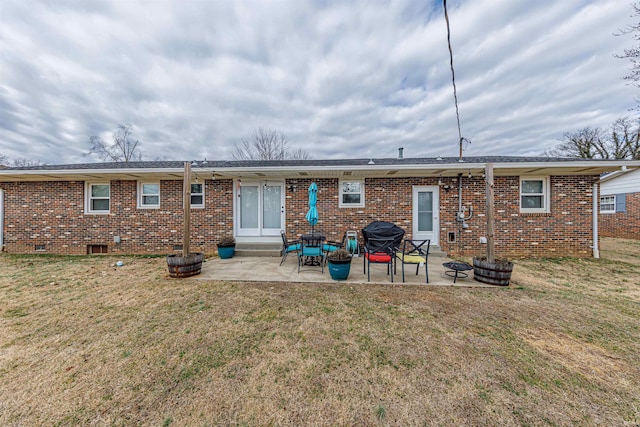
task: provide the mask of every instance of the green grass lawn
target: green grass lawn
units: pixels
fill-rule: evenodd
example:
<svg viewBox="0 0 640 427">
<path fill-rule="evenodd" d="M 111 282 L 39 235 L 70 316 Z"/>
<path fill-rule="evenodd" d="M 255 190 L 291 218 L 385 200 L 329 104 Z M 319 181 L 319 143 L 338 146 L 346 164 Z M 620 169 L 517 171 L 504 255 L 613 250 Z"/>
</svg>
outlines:
<svg viewBox="0 0 640 427">
<path fill-rule="evenodd" d="M 169 279 L 164 258 L 0 256 L 0 425 L 9 425 L 307 425 L 640 425 L 640 242 L 603 239 L 603 259 L 517 260 L 510 288 L 475 289 L 425 286 L 215 282 Z M 113 267 L 117 259 L 124 259 L 125 267 Z"/>
</svg>

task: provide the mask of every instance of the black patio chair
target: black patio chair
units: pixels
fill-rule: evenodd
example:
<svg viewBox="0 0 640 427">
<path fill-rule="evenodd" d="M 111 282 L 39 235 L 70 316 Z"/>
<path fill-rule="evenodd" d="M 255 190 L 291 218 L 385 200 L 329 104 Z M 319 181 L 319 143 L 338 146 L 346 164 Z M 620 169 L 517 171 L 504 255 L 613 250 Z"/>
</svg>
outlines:
<svg viewBox="0 0 640 427">
<path fill-rule="evenodd" d="M 288 254 L 292 252 L 298 253 L 300 250 L 300 239 L 291 241 L 287 239 L 285 231 L 281 229 L 281 235 L 283 244 L 281 252 L 282 252 L 282 257 L 280 265 L 282 265 L 286 259 Z"/>
<path fill-rule="evenodd" d="M 306 266 L 320 267 L 322 274 L 324 270 L 325 258 L 325 253 L 323 249 L 324 237 L 317 235 L 304 235 L 301 237 L 300 250 L 298 253 L 298 272 Z"/>
<path fill-rule="evenodd" d="M 336 250 L 341 248 L 345 248 L 346 241 L 346 237 L 347 233 L 345 232 L 342 237 L 342 240 L 338 241 L 332 241 L 328 240 L 323 243 L 323 250 L 325 253 L 325 261 L 329 253 L 336 251 Z"/>
<path fill-rule="evenodd" d="M 418 275 L 420 265 L 424 264 L 425 267 L 426 283 L 429 283 L 428 266 L 428 259 L 430 247 L 430 240 L 410 240 L 408 239 L 403 241 L 403 243 L 399 251 L 397 251 L 395 255 L 396 259 L 394 268 L 396 268 L 399 261 L 402 265 L 402 281 L 405 282 L 405 264 L 416 264 L 416 275 Z"/>
<path fill-rule="evenodd" d="M 394 264 L 395 253 L 401 245 L 405 232 L 402 228 L 390 222 L 384 221 L 374 221 L 360 231 L 364 241 L 364 266 L 366 271 L 368 263 L 382 263 L 387 264 L 388 271 L 391 275 L 391 280 L 393 283 L 393 271 L 390 267 Z M 370 272 L 368 278 L 370 281 Z"/>
<path fill-rule="evenodd" d="M 370 281 L 370 272 L 371 264 L 387 264 L 387 274 L 390 274 L 391 282 L 393 282 L 393 268 L 396 249 L 394 238 L 369 238 L 364 245 L 364 256 L 363 260 L 364 264 L 364 272 L 368 274 L 368 281 Z"/>
</svg>

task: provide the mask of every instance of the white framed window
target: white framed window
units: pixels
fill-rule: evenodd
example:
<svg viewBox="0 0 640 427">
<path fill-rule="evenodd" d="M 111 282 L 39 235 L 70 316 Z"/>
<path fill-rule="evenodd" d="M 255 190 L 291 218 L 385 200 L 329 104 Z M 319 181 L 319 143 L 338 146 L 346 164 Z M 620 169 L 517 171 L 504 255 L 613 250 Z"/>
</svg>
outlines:
<svg viewBox="0 0 640 427">
<path fill-rule="evenodd" d="M 98 214 L 108 214 L 110 211 L 110 183 L 86 183 L 85 194 L 85 213 Z"/>
<path fill-rule="evenodd" d="M 138 182 L 138 208 L 160 208 L 160 183 L 150 183 Z"/>
<path fill-rule="evenodd" d="M 600 198 L 600 212 L 603 213 L 615 213 L 616 211 L 616 196 L 614 195 L 602 195 Z"/>
<path fill-rule="evenodd" d="M 520 212 L 525 213 L 546 213 L 550 212 L 549 177 L 520 177 Z"/>
<path fill-rule="evenodd" d="M 191 199 L 190 203 L 192 208 L 204 208 L 204 183 L 191 183 Z"/>
<path fill-rule="evenodd" d="M 364 180 L 340 180 L 339 184 L 340 190 L 340 196 L 339 207 L 364 207 L 365 203 Z"/>
</svg>

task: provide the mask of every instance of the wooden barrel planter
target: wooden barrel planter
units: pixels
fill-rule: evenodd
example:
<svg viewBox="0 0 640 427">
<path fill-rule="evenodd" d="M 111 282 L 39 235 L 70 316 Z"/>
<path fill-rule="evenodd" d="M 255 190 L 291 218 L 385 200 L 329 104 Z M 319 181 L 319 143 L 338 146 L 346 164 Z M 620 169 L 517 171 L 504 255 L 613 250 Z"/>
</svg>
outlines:
<svg viewBox="0 0 640 427">
<path fill-rule="evenodd" d="M 187 256 L 175 255 L 167 255 L 167 261 L 170 277 L 179 278 L 184 278 L 200 274 L 204 255 L 203 253 L 192 253 Z"/>
<path fill-rule="evenodd" d="M 507 286 L 509 285 L 513 267 L 513 262 L 502 260 L 496 260 L 492 263 L 488 262 L 485 258 L 474 257 L 473 259 L 474 279 L 482 283 L 501 286 Z"/>
</svg>

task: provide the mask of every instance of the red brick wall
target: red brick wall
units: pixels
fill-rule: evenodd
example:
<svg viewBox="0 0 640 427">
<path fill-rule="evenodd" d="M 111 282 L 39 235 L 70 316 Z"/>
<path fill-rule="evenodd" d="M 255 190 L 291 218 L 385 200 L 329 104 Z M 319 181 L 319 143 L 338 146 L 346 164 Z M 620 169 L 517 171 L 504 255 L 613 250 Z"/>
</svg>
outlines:
<svg viewBox="0 0 640 427">
<path fill-rule="evenodd" d="M 88 245 L 107 245 L 111 253 L 173 253 L 173 246 L 182 244 L 182 181 L 161 181 L 161 209 L 136 209 L 136 181 L 111 181 L 111 211 L 109 215 L 84 214 L 84 182 L 38 182 L 2 183 L 0 187 L 5 190 L 5 250 L 15 253 L 34 253 L 36 245 L 45 245 L 47 253 L 84 254 Z M 497 177 L 495 181 L 496 209 L 496 251 L 499 256 L 591 256 L 592 211 L 591 192 L 595 176 L 552 176 L 551 181 L 551 212 L 547 214 L 519 214 L 519 177 Z M 330 239 L 339 239 L 346 230 L 359 230 L 374 220 L 386 220 L 394 222 L 405 229 L 409 238 L 412 232 L 412 185 L 437 185 L 438 178 L 375 178 L 365 180 L 365 208 L 339 208 L 339 194 L 338 179 L 295 179 L 286 181 L 286 227 L 288 236 L 300 235 L 310 229 L 305 217 L 308 209 L 308 187 L 314 180 L 318 186 L 319 229 L 324 229 Z M 482 177 L 465 178 L 463 182 L 463 206 L 474 208 L 474 215 L 467 223 L 469 227 L 463 230 L 455 218 L 458 207 L 457 178 L 443 178 L 443 183 L 451 186 L 449 192 L 440 187 L 440 242 L 442 250 L 451 254 L 475 255 L 485 253 L 485 245 L 479 244 L 479 236 L 486 236 L 485 211 L 485 187 Z M 219 238 L 233 233 L 233 184 L 231 180 L 206 180 L 205 185 L 205 209 L 192 209 L 191 218 L 192 230 L 191 245 L 193 250 L 212 254 Z M 450 230 L 456 233 L 457 243 L 447 243 L 447 234 Z M 114 244 L 113 236 L 121 236 L 121 244 Z"/>
<path fill-rule="evenodd" d="M 287 188 L 292 184 L 297 188 L 293 193 L 287 189 L 287 203 L 286 209 L 287 215 L 287 234 L 291 236 L 299 235 L 309 231 L 310 227 L 305 218 L 308 208 L 308 194 L 307 190 L 311 182 L 316 182 L 318 186 L 318 199 L 317 206 L 319 214 L 319 222 L 316 227 L 324 230 L 330 240 L 339 240 L 345 231 L 350 230 L 359 231 L 372 221 L 379 220 L 390 221 L 395 223 L 407 231 L 407 238 L 412 234 L 412 185 L 437 185 L 438 178 L 374 178 L 365 180 L 365 208 L 339 208 L 339 179 L 307 179 L 287 180 Z"/>
<path fill-rule="evenodd" d="M 604 237 L 612 237 L 632 239 L 640 239 L 640 192 L 636 193 L 630 193 L 626 194 L 626 212 L 621 212 L 600 214 L 599 221 L 600 234 Z"/>
<path fill-rule="evenodd" d="M 494 182 L 495 206 L 495 239 L 496 255 L 504 257 L 543 256 L 592 256 L 592 185 L 597 180 L 597 176 L 551 176 L 550 181 L 551 190 L 550 205 L 550 214 L 528 214 L 519 212 L 519 177 L 496 177 Z M 446 231 L 460 231 L 459 224 L 449 215 L 443 215 L 442 210 L 453 211 L 457 209 L 457 194 L 450 197 L 441 198 L 441 207 L 442 249 L 449 253 L 471 255 L 486 253 L 486 245 L 479 243 L 479 236 L 486 236 L 485 184 L 481 177 L 471 179 L 463 178 L 463 205 L 472 205 L 474 209 L 474 216 L 467 222 L 469 226 L 460 233 L 461 237 L 456 244 L 446 244 Z"/>
<path fill-rule="evenodd" d="M 39 182 L 1 183 L 5 193 L 5 250 L 14 253 L 35 253 L 35 245 L 45 245 L 46 253 L 71 254 L 86 254 L 88 245 L 107 245 L 110 253 L 124 253 L 155 254 L 172 253 L 174 245 L 181 245 L 183 232 L 182 181 L 161 181 L 161 209 L 137 209 L 137 181 L 111 181 L 111 202 L 109 214 L 84 214 L 84 182 Z M 192 231 L 191 242 L 192 250 L 212 253 L 219 238 L 224 235 L 232 235 L 233 226 L 232 213 L 232 180 L 206 180 L 205 185 L 206 209 L 192 209 L 191 216 Z M 121 236 L 121 244 L 114 243 L 114 236 Z"/>
<path fill-rule="evenodd" d="M 506 257 L 539 256 L 592 256 L 592 186 L 598 176 L 552 176 L 551 181 L 551 212 L 547 214 L 524 214 L 519 212 L 519 177 L 496 177 L 495 182 L 495 233 L 496 255 Z M 304 217 L 308 209 L 307 187 L 314 180 L 319 186 L 318 199 L 319 223 L 316 228 L 324 229 L 330 239 L 339 239 L 346 230 L 359 230 L 374 220 L 388 220 L 406 229 L 406 237 L 412 237 L 412 185 L 437 185 L 438 178 L 376 178 L 365 180 L 365 208 L 339 208 L 339 191 L 337 179 L 309 179 L 287 180 L 287 186 L 296 185 L 296 191 L 292 193 L 287 190 L 287 234 L 291 237 L 309 231 L 309 226 Z M 452 255 L 473 255 L 486 253 L 486 245 L 479 243 L 479 236 L 486 236 L 485 193 L 484 179 L 480 176 L 469 178 L 463 176 L 463 204 L 468 210 L 472 205 L 474 212 L 473 217 L 467 221 L 468 228 L 462 229 L 456 219 L 459 200 L 457 178 L 442 178 L 443 185 L 440 189 L 440 243 L 442 250 Z M 456 243 L 448 243 L 446 234 L 451 231 L 456 232 Z M 448 191 L 444 190 L 444 183 L 451 187 Z"/>
</svg>

